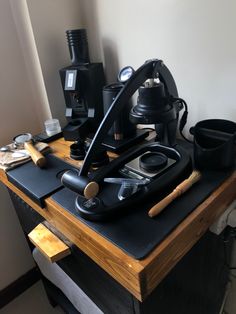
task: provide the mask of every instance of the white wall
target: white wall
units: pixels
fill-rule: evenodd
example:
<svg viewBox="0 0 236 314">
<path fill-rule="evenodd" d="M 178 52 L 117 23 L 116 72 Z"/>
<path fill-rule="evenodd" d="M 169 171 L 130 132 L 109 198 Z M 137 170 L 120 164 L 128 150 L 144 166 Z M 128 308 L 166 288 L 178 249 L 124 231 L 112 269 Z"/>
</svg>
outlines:
<svg viewBox="0 0 236 314">
<path fill-rule="evenodd" d="M 1 82 L 0 86 L 1 126 L 1 132 L 0 139 L 1 145 L 11 142 L 13 137 L 19 133 L 30 132 L 34 134 L 40 131 L 40 125 L 42 121 L 42 117 L 38 113 L 37 107 L 41 107 L 41 102 L 34 102 L 34 92 L 28 74 L 23 52 L 17 33 L 17 29 L 14 20 L 11 9 L 10 2 L 6 0 L 0 2 L 1 7 L 0 14 L 0 38 L 1 42 L 0 49 L 0 64 Z"/>
<path fill-rule="evenodd" d="M 152 58 L 158 58 L 163 60 L 174 76 L 179 92 L 180 97 L 184 98 L 189 104 L 189 121 L 188 126 L 192 126 L 198 120 L 215 117 L 236 120 L 235 101 L 235 82 L 236 64 L 235 60 L 236 52 L 235 30 L 236 26 L 236 2 L 232 0 L 223 1 L 217 0 L 200 1 L 190 0 L 128 0 L 91 0 L 81 2 L 82 6 L 84 21 L 87 26 L 91 55 L 94 60 L 104 59 L 107 77 L 109 82 L 114 81 L 119 69 L 126 65 L 131 65 L 137 68 L 146 60 Z"/>
<path fill-rule="evenodd" d="M 0 88 L 0 123 L 1 127 L 0 140 L 0 147 L 12 141 L 13 136 L 20 133 L 27 132 L 34 134 L 43 131 L 43 122 L 53 115 L 63 120 L 65 108 L 61 85 L 59 83 L 58 69 L 70 63 L 65 34 L 65 29 L 81 27 L 78 7 L 80 1 L 72 0 L 43 1 L 29 0 L 0 0 L 0 71 L 1 75 Z M 0 290 L 5 287 L 32 268 L 34 264 L 16 215 L 5 188 L 0 184 L 0 246 L 1 250 L 0 263 Z"/>
<path fill-rule="evenodd" d="M 24 132 L 30 132 L 35 133 L 40 131 L 40 117 L 36 115 L 33 93 L 28 75 L 24 58 L 21 48 L 9 1 L 7 0 L 1 0 L 0 3 L 0 71 L 1 75 L 0 86 L 0 123 L 1 127 L 0 138 L 0 146 L 10 143 L 14 135 Z M 1 184 L 0 189 L 0 246 L 1 250 L 0 263 L 0 290 L 29 270 L 34 264 L 23 236 L 21 228 L 8 196 L 5 188 Z"/>
</svg>

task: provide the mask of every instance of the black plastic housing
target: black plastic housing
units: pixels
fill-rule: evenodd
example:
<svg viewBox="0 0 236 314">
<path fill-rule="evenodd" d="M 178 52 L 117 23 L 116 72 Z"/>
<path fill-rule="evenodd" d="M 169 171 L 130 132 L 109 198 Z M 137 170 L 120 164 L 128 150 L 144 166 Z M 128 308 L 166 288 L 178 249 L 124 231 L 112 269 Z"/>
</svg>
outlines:
<svg viewBox="0 0 236 314">
<path fill-rule="evenodd" d="M 109 130 L 108 134 L 113 137 L 117 134 L 123 135 L 121 139 L 134 135 L 136 128 L 136 126 L 130 122 L 129 117 L 129 113 L 132 107 L 132 104 L 130 100 L 128 100 L 123 109 L 120 113 L 116 120 L 115 120 L 111 129 Z M 104 114 L 108 111 L 111 105 L 118 94 L 122 89 L 124 85 L 120 83 L 115 83 L 104 86 L 103 91 L 103 100 Z"/>
<path fill-rule="evenodd" d="M 85 64 L 90 63 L 89 52 L 87 38 L 86 30 L 84 29 L 77 29 L 73 30 L 67 30 L 66 32 L 69 49 L 72 65 L 74 65 Z"/>
<path fill-rule="evenodd" d="M 97 129 L 103 117 L 103 107 L 102 90 L 105 83 L 105 77 L 102 63 L 89 63 L 91 64 L 78 65 L 74 65 L 61 69 L 60 72 L 61 81 L 63 89 L 66 106 L 66 117 L 69 124 L 63 129 L 63 133 L 65 140 L 77 140 L 78 138 L 87 136 L 89 132 L 96 132 Z M 76 75 L 76 79 L 75 88 L 70 90 L 66 90 L 65 85 L 67 71 L 75 71 Z"/>
<path fill-rule="evenodd" d="M 105 77 L 102 63 L 90 63 L 89 52 L 86 31 L 85 29 L 76 29 L 74 30 L 67 30 L 66 32 L 71 61 L 72 65 L 63 68 L 59 71 L 66 105 L 66 111 L 65 113 L 68 123 L 63 130 L 63 133 L 65 140 L 75 141 L 75 140 L 87 137 L 89 133 L 95 133 L 103 117 L 103 108 L 102 89 L 105 84 Z"/>
</svg>

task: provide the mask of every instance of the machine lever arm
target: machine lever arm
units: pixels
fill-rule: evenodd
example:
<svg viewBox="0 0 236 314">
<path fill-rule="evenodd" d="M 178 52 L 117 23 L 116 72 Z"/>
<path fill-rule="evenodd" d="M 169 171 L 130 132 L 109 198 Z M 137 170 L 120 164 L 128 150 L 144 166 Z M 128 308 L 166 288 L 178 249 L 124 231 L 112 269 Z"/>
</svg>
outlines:
<svg viewBox="0 0 236 314">
<path fill-rule="evenodd" d="M 177 97 L 177 89 L 173 77 L 168 69 L 161 60 L 155 59 L 154 60 L 150 60 L 143 64 L 130 78 L 126 83 L 115 99 L 107 112 L 98 129 L 92 141 L 79 174 L 81 176 L 87 176 L 90 166 L 94 157 L 102 142 L 115 120 L 118 115 L 122 110 L 124 106 L 128 100 L 143 83 L 149 78 L 154 78 L 157 73 L 159 74 L 159 78 L 164 84 L 166 88 L 168 93 L 172 96 Z"/>
</svg>

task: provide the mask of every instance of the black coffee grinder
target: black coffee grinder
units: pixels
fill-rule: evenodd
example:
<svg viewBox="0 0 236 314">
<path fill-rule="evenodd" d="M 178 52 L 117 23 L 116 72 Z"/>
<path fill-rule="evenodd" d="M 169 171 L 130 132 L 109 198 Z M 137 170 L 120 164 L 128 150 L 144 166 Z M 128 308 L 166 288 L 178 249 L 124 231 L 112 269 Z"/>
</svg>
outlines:
<svg viewBox="0 0 236 314">
<path fill-rule="evenodd" d="M 84 139 L 90 132 L 95 133 L 103 117 L 103 106 L 102 89 L 105 84 L 105 78 L 102 63 L 90 63 L 89 53 L 86 33 L 86 29 L 76 29 L 74 30 L 67 30 L 66 32 L 70 54 L 72 65 L 71 65 L 60 70 L 60 74 L 66 106 L 66 118 L 68 123 L 63 130 L 63 133 L 65 140 L 74 141 L 80 139 Z"/>
<path fill-rule="evenodd" d="M 117 116 L 112 126 L 103 140 L 102 144 L 108 151 L 112 151 L 118 153 L 124 152 L 124 151 L 142 141 L 149 135 L 149 131 L 145 129 L 138 129 L 135 124 L 130 121 L 129 114 L 132 107 L 132 103 L 131 100 L 127 100 L 127 103 L 123 107 L 121 111 Z M 104 86 L 103 91 L 103 101 L 104 115 L 108 112 L 113 102 L 124 87 L 124 83 L 120 81 Z"/>
</svg>

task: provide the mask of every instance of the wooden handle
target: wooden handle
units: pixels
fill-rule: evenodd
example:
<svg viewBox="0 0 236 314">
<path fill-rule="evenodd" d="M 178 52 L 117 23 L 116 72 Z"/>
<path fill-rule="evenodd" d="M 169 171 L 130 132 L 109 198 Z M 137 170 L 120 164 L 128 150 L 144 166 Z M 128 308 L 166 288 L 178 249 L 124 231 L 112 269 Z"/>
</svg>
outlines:
<svg viewBox="0 0 236 314">
<path fill-rule="evenodd" d="M 34 146 L 30 140 L 29 142 L 25 142 L 24 145 L 25 149 L 27 150 L 31 157 L 33 161 L 37 166 L 42 167 L 46 164 L 46 159 Z"/>
<path fill-rule="evenodd" d="M 41 223 L 35 227 L 28 235 L 29 239 L 40 251 L 50 262 L 54 262 L 58 261 L 67 256 L 70 254 L 70 248 L 54 234 L 47 228 Z"/>
<path fill-rule="evenodd" d="M 175 199 L 187 191 L 195 182 L 199 181 L 201 177 L 201 173 L 198 171 L 194 170 L 190 176 L 176 187 L 172 192 L 159 202 L 155 205 L 149 210 L 148 215 L 151 217 L 153 217 L 157 215 Z"/>
<path fill-rule="evenodd" d="M 96 182 L 92 181 L 88 183 L 84 189 L 84 195 L 86 199 L 90 199 L 95 197 L 98 194 L 99 190 L 99 186 Z"/>
</svg>

